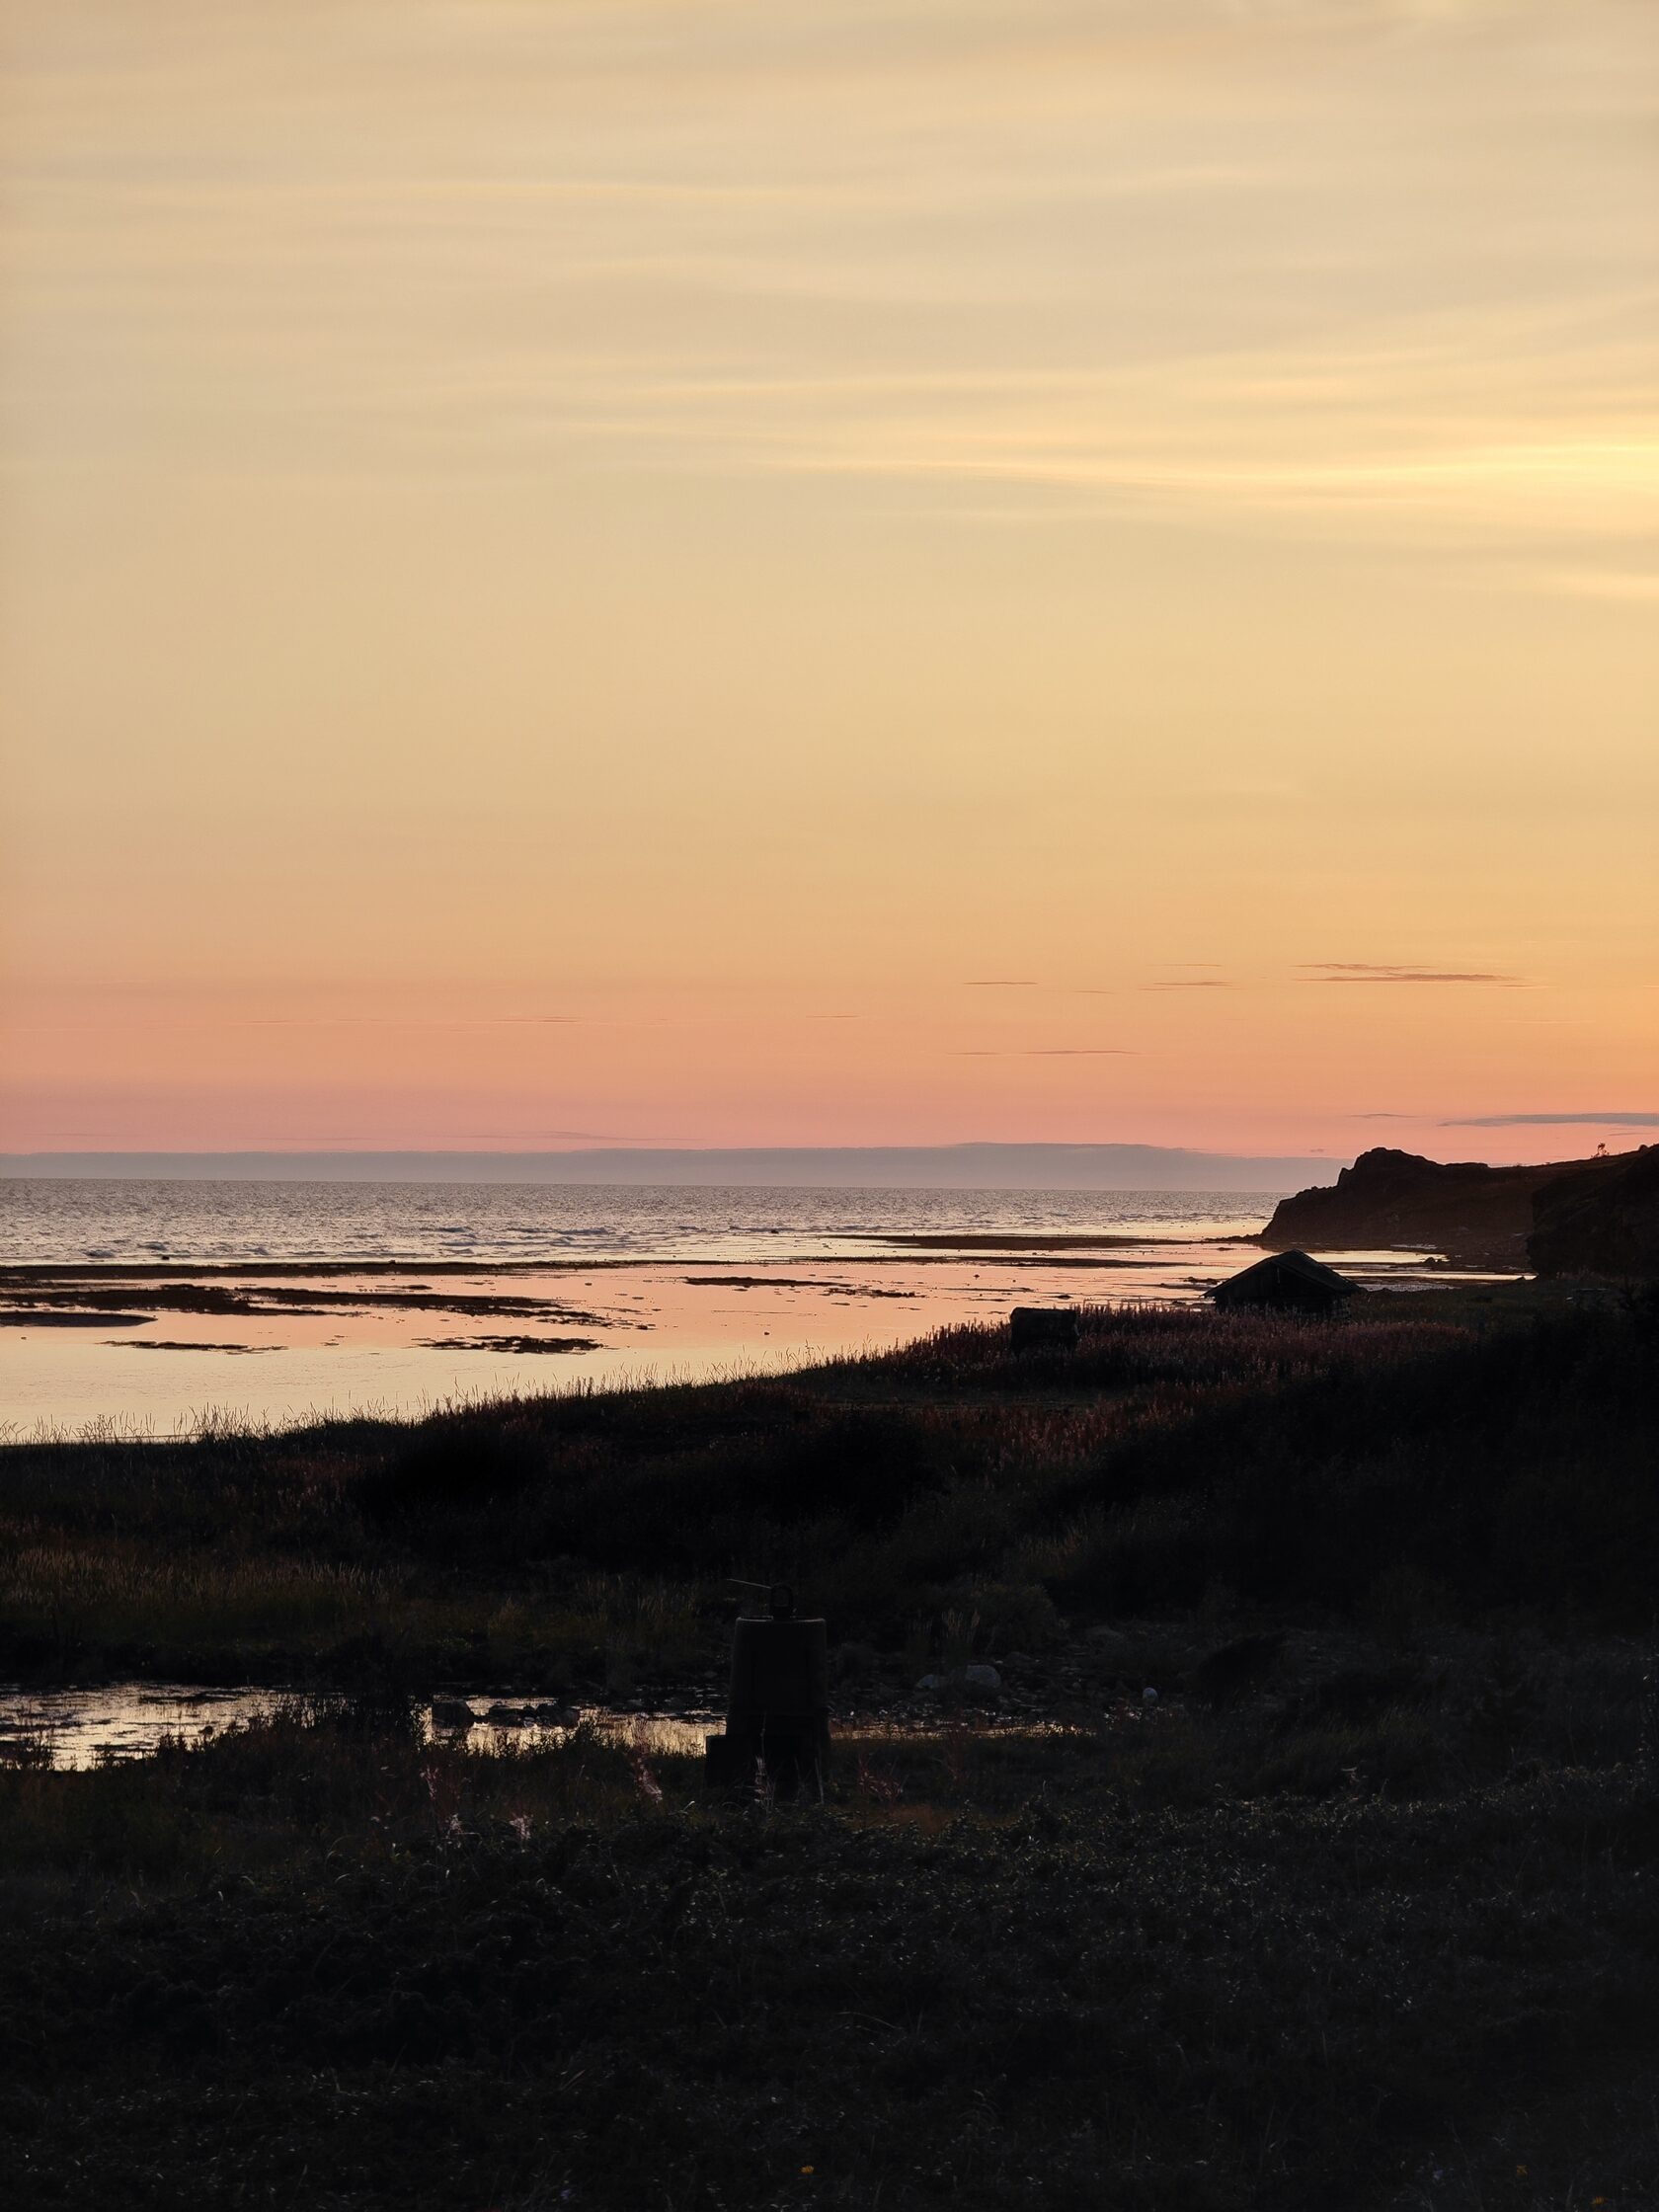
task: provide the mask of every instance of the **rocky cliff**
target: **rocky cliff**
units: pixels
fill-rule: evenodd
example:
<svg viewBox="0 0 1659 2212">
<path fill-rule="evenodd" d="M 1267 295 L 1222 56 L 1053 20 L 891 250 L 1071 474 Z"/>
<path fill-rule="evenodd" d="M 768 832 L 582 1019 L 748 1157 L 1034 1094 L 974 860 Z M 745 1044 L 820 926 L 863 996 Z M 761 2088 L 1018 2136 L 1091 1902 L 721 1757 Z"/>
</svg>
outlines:
<svg viewBox="0 0 1659 2212">
<path fill-rule="evenodd" d="M 1477 1162 L 1446 1163 L 1381 1146 L 1367 1152 L 1340 1173 L 1334 1186 L 1310 1188 L 1281 1202 L 1260 1238 L 1271 1249 L 1354 1249 L 1413 1245 L 1437 1249 L 1461 1263 L 1526 1267 L 1535 1194 L 1593 1161 L 1499 1167 Z"/>
<path fill-rule="evenodd" d="M 1659 1279 L 1659 1144 L 1607 1159 L 1581 1163 L 1542 1185 L 1534 1198 L 1535 1223 L 1527 1247 L 1531 1262 L 1540 1275 L 1589 1274 L 1618 1279 Z"/>
</svg>

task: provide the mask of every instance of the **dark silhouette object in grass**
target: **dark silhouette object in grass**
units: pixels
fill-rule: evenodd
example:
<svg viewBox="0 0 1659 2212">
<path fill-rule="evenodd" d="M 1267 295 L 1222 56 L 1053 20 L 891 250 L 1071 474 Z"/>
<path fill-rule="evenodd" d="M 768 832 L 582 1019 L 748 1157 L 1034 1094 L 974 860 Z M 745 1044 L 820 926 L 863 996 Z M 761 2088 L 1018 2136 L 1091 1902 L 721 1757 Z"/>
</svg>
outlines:
<svg viewBox="0 0 1659 2212">
<path fill-rule="evenodd" d="M 727 1720 L 724 1734 L 706 1737 L 706 1778 L 712 1787 L 723 1790 L 761 1789 L 782 1799 L 823 1797 L 830 1754 L 827 1623 L 820 1618 L 798 1618 L 792 1586 L 780 1584 L 764 1588 L 766 1612 L 742 1614 L 735 1624 Z M 738 1584 L 759 1595 L 764 1586 Z"/>
<path fill-rule="evenodd" d="M 1294 1250 L 1271 1255 L 1218 1286 L 1208 1295 L 1221 1311 L 1249 1307 L 1330 1316 L 1347 1301 L 1362 1294 L 1361 1287 L 1304 1251 Z"/>
<path fill-rule="evenodd" d="M 1072 1308 L 1016 1307 L 1010 1312 L 1010 1347 L 1016 1353 L 1036 1350 L 1074 1349 L 1080 1340 L 1080 1314 Z"/>
</svg>

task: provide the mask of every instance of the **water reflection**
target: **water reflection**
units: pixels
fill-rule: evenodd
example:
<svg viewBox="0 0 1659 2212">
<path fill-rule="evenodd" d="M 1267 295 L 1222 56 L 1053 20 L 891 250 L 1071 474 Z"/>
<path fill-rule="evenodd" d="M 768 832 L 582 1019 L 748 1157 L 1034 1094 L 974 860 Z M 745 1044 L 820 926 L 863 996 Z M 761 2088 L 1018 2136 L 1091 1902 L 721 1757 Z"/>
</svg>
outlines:
<svg viewBox="0 0 1659 2212">
<path fill-rule="evenodd" d="M 127 1684 L 50 1692 L 30 1692 L 14 1687 L 0 1691 L 0 1756 L 15 1761 L 37 1758 L 61 1770 L 79 1770 L 153 1754 L 166 1738 L 194 1744 L 226 1725 L 269 1717 L 288 1701 L 280 1694 L 263 1690 L 224 1690 L 182 1685 Z"/>
<path fill-rule="evenodd" d="M 0 1688 L 0 1760 L 77 1771 L 151 1756 L 168 1740 L 194 1747 L 230 1726 L 261 1720 L 309 1701 L 296 1694 L 265 1689 L 227 1689 L 186 1685 L 129 1683 L 91 1688 L 29 1692 L 16 1685 Z M 487 1753 L 561 1744 L 584 1725 L 656 1756 L 702 1753 L 704 1735 L 720 1725 L 720 1715 L 701 1709 L 660 1713 L 549 1702 L 538 1697 L 490 1696 L 467 1698 L 438 1698 L 415 1707 L 422 1738 Z"/>
<path fill-rule="evenodd" d="M 127 1683 L 48 1692 L 0 1685 L 0 1764 L 38 1764 L 61 1771 L 82 1771 L 153 1756 L 166 1741 L 194 1748 L 229 1727 L 270 1718 L 285 1710 L 317 1710 L 340 1700 L 279 1690 Z M 682 1704 L 670 1711 L 559 1702 L 542 1697 L 493 1693 L 434 1698 L 413 1708 L 421 1739 L 490 1756 L 550 1748 L 569 1741 L 582 1727 L 653 1757 L 703 1754 L 705 1736 L 724 1727 L 724 1715 L 708 1704 Z M 966 1724 L 961 1714 L 903 1711 L 861 1716 L 855 1727 L 860 1738 L 913 1739 Z M 1074 1734 L 1076 1722 L 1031 1715 L 1010 1718 L 976 1712 L 968 1723 L 979 1738 Z"/>
<path fill-rule="evenodd" d="M 830 1267 L 797 1251 L 736 1272 L 613 1259 L 596 1266 L 435 1269 L 424 1263 L 391 1263 L 374 1273 L 319 1264 L 301 1284 L 251 1263 L 215 1274 L 182 1266 L 164 1281 L 109 1263 L 63 1271 L 1 1270 L 0 1322 L 6 1336 L 7 1402 L 0 1443 L 40 1434 L 77 1436 L 103 1423 L 120 1434 L 186 1434 L 236 1426 L 282 1428 L 350 1412 L 412 1417 L 448 1405 L 573 1387 L 616 1387 L 784 1371 L 825 1359 L 885 1350 L 948 1325 L 1004 1321 L 1014 1304 L 1192 1304 L 1253 1254 L 1224 1243 L 1150 1239 L 1142 1246 L 1108 1251 L 908 1250 L 840 1258 Z M 1502 1278 L 1434 1268 L 1413 1253 L 1331 1253 L 1331 1263 L 1369 1289 L 1404 1292 L 1457 1281 L 1467 1288 Z"/>
<path fill-rule="evenodd" d="M 507 1700 L 494 1700 L 481 1712 L 469 1706 L 473 1718 L 462 1721 L 453 1701 L 439 1699 L 418 1709 L 418 1721 L 426 1740 L 464 1744 L 467 1749 L 489 1753 L 567 1742 L 579 1727 L 587 1726 L 604 1736 L 655 1756 L 703 1754 L 706 1734 L 721 1728 L 724 1716 L 708 1709 L 672 1713 L 625 1710 L 593 1705 L 559 1707 L 536 1701 L 516 1709 Z"/>
</svg>

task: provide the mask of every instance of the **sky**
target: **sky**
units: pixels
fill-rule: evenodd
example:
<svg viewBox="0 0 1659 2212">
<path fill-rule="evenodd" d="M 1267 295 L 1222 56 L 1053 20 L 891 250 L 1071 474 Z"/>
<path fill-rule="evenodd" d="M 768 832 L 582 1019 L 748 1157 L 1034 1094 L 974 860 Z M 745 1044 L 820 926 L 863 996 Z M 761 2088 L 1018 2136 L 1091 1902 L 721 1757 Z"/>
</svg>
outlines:
<svg viewBox="0 0 1659 2212">
<path fill-rule="evenodd" d="M 1450 1157 L 1565 1158 L 1659 1128 L 1659 8 L 1634 0 L 10 0 L 0 56 L 0 1149 L 131 1150 L 1128 1143 L 1342 1157 L 1383 1142 Z"/>
</svg>

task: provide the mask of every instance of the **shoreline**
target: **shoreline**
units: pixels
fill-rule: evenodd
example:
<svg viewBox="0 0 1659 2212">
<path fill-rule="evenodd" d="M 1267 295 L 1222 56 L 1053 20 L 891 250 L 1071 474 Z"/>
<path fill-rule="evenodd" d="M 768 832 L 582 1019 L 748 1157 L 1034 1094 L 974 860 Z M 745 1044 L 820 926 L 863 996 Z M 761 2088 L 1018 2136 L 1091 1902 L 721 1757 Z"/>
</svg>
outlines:
<svg viewBox="0 0 1659 2212">
<path fill-rule="evenodd" d="M 0 1262 L 0 1289 L 44 1280 L 120 1280 L 161 1282 L 196 1277 L 228 1280 L 420 1274 L 446 1276 L 662 1267 L 731 1266 L 733 1262 L 714 1257 L 704 1262 L 671 1251 L 648 1253 L 459 1258 L 283 1259 L 125 1261 L 119 1258 Z M 1040 1265 L 1049 1254 L 1087 1248 L 1143 1253 L 1259 1242 L 1259 1234 L 1135 1238 L 1123 1236 L 985 1237 L 979 1235 L 877 1239 L 904 1248 L 843 1254 L 777 1252 L 777 1263 L 856 1266 L 947 1263 L 956 1256 L 990 1255 L 1014 1265 L 1028 1260 Z M 1068 1262 L 1062 1256 L 1052 1264 L 1114 1264 L 1109 1260 Z M 763 1267 L 773 1260 L 766 1260 L 740 1264 Z"/>
</svg>

